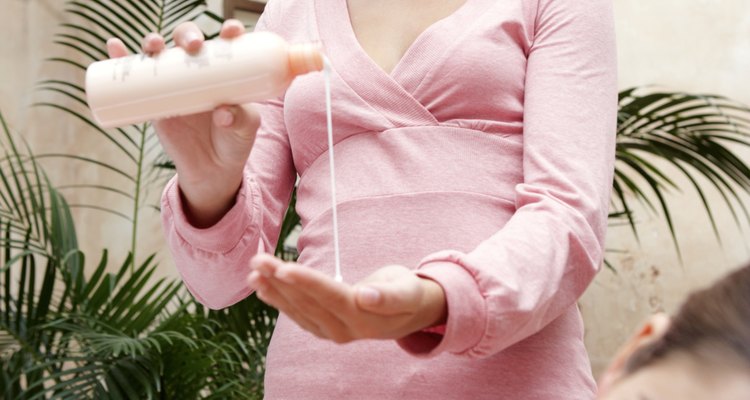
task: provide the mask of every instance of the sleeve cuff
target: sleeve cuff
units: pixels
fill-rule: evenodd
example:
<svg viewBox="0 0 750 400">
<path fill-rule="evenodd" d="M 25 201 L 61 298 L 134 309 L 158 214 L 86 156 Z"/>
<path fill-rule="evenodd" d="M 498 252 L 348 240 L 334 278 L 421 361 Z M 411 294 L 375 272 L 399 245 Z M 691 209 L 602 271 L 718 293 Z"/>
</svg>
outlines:
<svg viewBox="0 0 750 400">
<path fill-rule="evenodd" d="M 451 261 L 445 261 L 445 257 L 436 256 L 422 262 L 417 271 L 418 276 L 433 280 L 439 284 L 444 290 L 446 296 L 448 315 L 443 336 L 434 330 L 425 330 L 417 332 L 398 340 L 398 344 L 406 351 L 417 356 L 431 357 L 446 352 L 458 355 L 468 353 L 478 344 L 484 334 L 486 326 L 486 310 L 484 298 L 472 274 L 458 263 L 457 257 L 450 255 Z"/>
<path fill-rule="evenodd" d="M 191 246 L 204 251 L 214 253 L 228 253 L 240 242 L 243 232 L 248 229 L 252 222 L 256 210 L 253 200 L 254 192 L 250 190 L 247 178 L 243 179 L 235 199 L 235 203 L 229 211 L 213 226 L 206 228 L 197 228 L 188 221 L 183 206 L 178 183 L 178 176 L 174 176 L 168 183 L 162 197 L 162 208 L 168 211 L 171 215 L 175 233 Z"/>
</svg>

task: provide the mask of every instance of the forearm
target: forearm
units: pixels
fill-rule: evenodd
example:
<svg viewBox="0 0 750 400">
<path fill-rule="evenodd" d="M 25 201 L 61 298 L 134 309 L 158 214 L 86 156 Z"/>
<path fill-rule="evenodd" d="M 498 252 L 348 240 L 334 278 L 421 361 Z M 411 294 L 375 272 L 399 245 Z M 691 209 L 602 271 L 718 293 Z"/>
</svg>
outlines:
<svg viewBox="0 0 750 400">
<path fill-rule="evenodd" d="M 236 198 L 241 185 L 242 178 L 242 174 L 240 173 L 232 177 L 223 179 L 219 182 L 213 181 L 209 181 L 198 183 L 181 182 L 178 177 L 179 184 L 177 186 L 185 216 L 188 222 L 195 227 L 201 229 L 211 227 L 221 220 L 224 215 L 235 205 Z"/>
<path fill-rule="evenodd" d="M 258 223 L 261 219 L 258 206 L 253 204 L 253 192 L 247 188 L 248 184 L 243 185 L 234 199 L 234 204 L 220 220 L 209 228 L 204 229 L 193 226 L 187 218 L 180 197 L 177 181 L 173 179 L 166 187 L 162 200 L 162 221 L 166 239 L 177 269 L 186 285 L 199 302 L 213 309 L 227 307 L 247 296 L 252 291 L 246 284 L 245 278 L 249 272 L 247 260 L 260 250 L 261 237 Z"/>
<path fill-rule="evenodd" d="M 421 278 L 420 282 L 422 286 L 423 296 L 422 304 L 420 308 L 415 325 L 422 329 L 437 326 L 445 323 L 447 318 L 447 306 L 445 294 L 443 287 L 434 280 L 427 278 Z"/>
</svg>

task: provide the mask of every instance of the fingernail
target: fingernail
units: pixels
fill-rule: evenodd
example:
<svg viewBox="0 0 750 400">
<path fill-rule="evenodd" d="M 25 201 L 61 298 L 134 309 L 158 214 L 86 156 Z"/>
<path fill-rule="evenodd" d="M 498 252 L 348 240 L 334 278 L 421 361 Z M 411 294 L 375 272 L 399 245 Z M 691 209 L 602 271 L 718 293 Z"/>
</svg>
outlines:
<svg viewBox="0 0 750 400">
<path fill-rule="evenodd" d="M 257 286 L 259 282 L 260 275 L 258 271 L 253 271 L 248 275 L 247 280 L 249 285 L 252 286 Z"/>
<path fill-rule="evenodd" d="M 367 286 L 358 288 L 358 296 L 362 303 L 372 305 L 376 304 L 380 301 L 381 295 L 379 291 L 373 288 Z"/>
<path fill-rule="evenodd" d="M 250 261 L 250 268 L 254 270 L 258 269 L 262 263 L 262 255 L 260 254 L 256 254 L 258 255 L 253 256 Z"/>
<path fill-rule="evenodd" d="M 232 28 L 244 28 L 244 26 L 242 22 L 238 20 L 235 19 L 225 20 L 225 27 L 227 28 L 231 27 Z"/>
<path fill-rule="evenodd" d="M 261 275 L 266 278 L 270 278 L 272 276 L 271 272 L 266 269 L 265 267 L 262 267 L 257 270 L 257 272 Z"/>
<path fill-rule="evenodd" d="M 261 261 L 257 261 L 253 260 L 250 265 L 250 266 L 253 270 L 250 274 L 256 273 L 264 277 L 268 278 L 272 275 L 271 274 L 268 269 L 269 269 L 267 265 L 266 265 Z"/>
<path fill-rule="evenodd" d="M 234 121 L 234 115 L 228 110 L 223 108 L 215 111 L 213 116 L 214 122 L 217 126 L 226 127 L 231 126 Z"/>
<path fill-rule="evenodd" d="M 185 32 L 184 39 L 186 47 L 190 49 L 191 50 L 195 50 L 195 48 L 198 44 L 200 37 L 197 33 L 192 31 L 187 31 L 189 32 Z"/>
<path fill-rule="evenodd" d="M 149 43 L 160 39 L 160 37 L 157 33 L 153 33 L 153 32 L 147 34 L 144 39 L 147 43 Z"/>
</svg>

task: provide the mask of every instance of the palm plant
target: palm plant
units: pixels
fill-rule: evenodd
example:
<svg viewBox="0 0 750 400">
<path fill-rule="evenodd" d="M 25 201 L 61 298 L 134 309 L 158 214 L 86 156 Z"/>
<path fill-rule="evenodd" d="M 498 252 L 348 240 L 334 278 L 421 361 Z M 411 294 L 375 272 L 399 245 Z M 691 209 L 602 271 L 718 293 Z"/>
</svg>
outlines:
<svg viewBox="0 0 750 400">
<path fill-rule="evenodd" d="M 139 213 L 148 210 L 145 193 L 159 149 L 149 123 L 110 131 L 98 127 L 88 114 L 81 82 L 50 79 L 41 82 L 38 89 L 59 95 L 59 101 L 38 102 L 37 106 L 52 107 L 84 123 L 110 146 L 118 150 L 127 166 L 118 166 L 115 161 L 68 154 L 33 154 L 27 146 L 22 152 L 0 114 L 5 140 L 2 147 L 7 151 L 0 172 L 0 247 L 3 251 L 0 281 L 0 352 L 3 368 L 0 377 L 0 397 L 10 399 L 65 398 L 258 398 L 262 396 L 263 357 L 275 318 L 274 311 L 252 297 L 224 311 L 208 311 L 191 299 L 176 281 L 152 278 L 156 267 L 153 255 L 137 258 Z M 206 9 L 205 1 L 188 0 L 116 1 L 68 1 L 66 11 L 75 17 L 74 23 L 63 24 L 65 31 L 58 36 L 56 42 L 75 51 L 76 58 L 54 58 L 50 60 L 84 72 L 86 63 L 107 57 L 104 48 L 105 37 L 118 36 L 133 51 L 137 51 L 140 37 L 155 30 L 171 41 L 171 31 L 181 20 L 222 20 Z M 78 249 L 77 236 L 69 206 L 60 190 L 84 187 L 117 193 L 131 200 L 129 211 L 96 204 L 76 205 L 98 209 L 127 218 L 132 230 L 129 256 L 123 262 L 112 264 L 105 249 L 95 264 L 87 264 L 85 255 Z M 53 157 L 84 163 L 113 172 L 126 180 L 126 186 L 85 182 L 57 189 L 48 179 L 39 160 Z"/>
<path fill-rule="evenodd" d="M 630 202 L 633 198 L 654 212 L 661 211 L 668 227 L 679 257 L 679 244 L 672 220 L 670 208 L 665 196 L 668 190 L 680 190 L 675 178 L 658 165 L 666 164 L 688 180 L 697 193 L 709 218 L 716 237 L 720 240 L 720 235 L 704 185 L 708 185 L 720 195 L 739 227 L 742 217 L 750 221 L 750 216 L 741 196 L 750 192 L 750 168 L 737 152 L 750 146 L 750 107 L 724 97 L 666 91 L 651 87 L 625 89 L 619 96 L 619 103 L 616 152 L 617 162 L 613 187 L 613 216 L 625 218 L 637 239 L 638 233 Z"/>
<path fill-rule="evenodd" d="M 78 249 L 74 223 L 67 203 L 46 177 L 33 155 L 20 151 L 1 114 L 6 153 L 0 171 L 0 221 L 3 253 L 0 280 L 0 350 L 3 369 L 0 375 L 0 392 L 5 399 L 77 398 L 261 398 L 262 359 L 274 319 L 270 310 L 259 302 L 249 300 L 222 312 L 208 312 L 188 298 L 177 282 L 151 279 L 156 267 L 152 256 L 133 269 L 133 258 L 128 257 L 115 272 L 107 272 L 110 263 L 106 249 L 89 274 L 85 274 L 86 258 Z"/>
</svg>

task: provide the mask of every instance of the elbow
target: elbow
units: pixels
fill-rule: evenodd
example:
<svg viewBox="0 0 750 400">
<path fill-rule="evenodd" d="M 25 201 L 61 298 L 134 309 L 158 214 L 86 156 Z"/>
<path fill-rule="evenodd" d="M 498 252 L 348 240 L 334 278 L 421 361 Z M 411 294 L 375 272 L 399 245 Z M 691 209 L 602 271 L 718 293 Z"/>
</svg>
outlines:
<svg viewBox="0 0 750 400">
<path fill-rule="evenodd" d="M 189 285 L 187 282 L 184 282 L 186 287 L 195 300 L 205 307 L 211 310 L 221 310 L 229 307 L 237 303 L 245 298 L 252 292 L 249 288 L 244 291 L 237 292 L 223 291 L 203 291 L 197 290 Z"/>
<path fill-rule="evenodd" d="M 233 304 L 235 303 L 223 302 L 209 302 L 203 301 L 199 299 L 196 296 L 196 300 L 205 307 L 211 310 L 217 311 L 220 310 L 227 308 Z"/>
<path fill-rule="evenodd" d="M 526 206 L 533 210 L 548 212 L 558 226 L 566 226 L 571 243 L 580 242 L 586 252 L 594 259 L 602 257 L 608 221 L 609 201 L 610 190 L 597 190 L 593 187 L 584 189 L 573 187 L 558 188 L 526 185 L 521 190 L 523 202 L 518 206 Z"/>
</svg>

